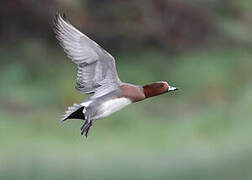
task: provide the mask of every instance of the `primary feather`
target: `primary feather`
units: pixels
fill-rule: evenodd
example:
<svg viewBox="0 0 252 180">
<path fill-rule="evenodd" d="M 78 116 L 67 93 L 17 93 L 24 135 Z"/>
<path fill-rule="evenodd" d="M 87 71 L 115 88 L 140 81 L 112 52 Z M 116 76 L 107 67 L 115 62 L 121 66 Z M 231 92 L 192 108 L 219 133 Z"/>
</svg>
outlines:
<svg viewBox="0 0 252 180">
<path fill-rule="evenodd" d="M 121 82 L 117 74 L 114 58 L 106 51 L 102 48 L 96 43 L 78 30 L 72 25 L 68 22 L 62 18 L 60 14 L 57 14 L 54 21 L 55 26 L 54 30 L 56 34 L 56 36 L 67 55 L 77 66 L 77 84 L 76 89 L 79 90 L 85 94 L 90 93 L 95 93 L 91 98 L 99 97 L 110 92 L 114 90 L 120 86 Z"/>
</svg>

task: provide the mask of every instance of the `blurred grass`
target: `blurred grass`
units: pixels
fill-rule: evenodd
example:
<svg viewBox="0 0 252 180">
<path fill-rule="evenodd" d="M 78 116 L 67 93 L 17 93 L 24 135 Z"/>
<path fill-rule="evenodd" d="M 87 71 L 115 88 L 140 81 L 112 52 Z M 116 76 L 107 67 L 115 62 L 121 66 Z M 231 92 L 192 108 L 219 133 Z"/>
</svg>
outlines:
<svg viewBox="0 0 252 180">
<path fill-rule="evenodd" d="M 79 103 L 86 97 L 74 89 L 76 74 L 76 69 L 58 48 L 50 47 L 42 43 L 37 44 L 35 39 L 21 46 L 13 47 L 14 54 L 9 54 L 5 48 L 0 49 L 3 59 L 3 64 L 0 73 L 0 140 L 1 144 L 0 153 L 0 179 L 129 179 L 247 179 L 251 179 L 252 175 L 251 169 L 252 165 L 251 121 L 252 93 L 252 54 L 250 50 L 236 48 L 230 49 L 211 49 L 195 52 L 188 52 L 178 56 L 168 56 L 164 53 L 153 49 L 116 55 L 118 70 L 122 81 L 138 84 L 143 84 L 159 80 L 166 80 L 175 86 L 179 87 L 180 91 L 152 98 L 130 106 L 119 112 L 105 119 L 95 122 L 88 139 L 82 138 L 79 129 L 81 121 L 69 121 L 62 125 L 58 125 L 58 120 L 66 108 L 73 103 Z"/>
</svg>

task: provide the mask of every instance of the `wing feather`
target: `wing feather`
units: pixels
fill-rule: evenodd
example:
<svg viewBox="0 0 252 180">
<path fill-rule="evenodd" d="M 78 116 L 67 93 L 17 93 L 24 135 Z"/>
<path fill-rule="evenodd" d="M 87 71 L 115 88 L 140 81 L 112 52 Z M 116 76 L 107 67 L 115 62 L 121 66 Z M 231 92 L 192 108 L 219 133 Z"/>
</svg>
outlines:
<svg viewBox="0 0 252 180">
<path fill-rule="evenodd" d="M 89 93 L 95 93 L 94 96 L 95 97 L 101 96 L 117 88 L 121 83 L 121 82 L 117 74 L 114 58 L 106 51 L 102 48 L 95 42 L 90 39 L 84 34 L 82 33 L 67 21 L 62 18 L 60 14 L 57 14 L 54 21 L 54 30 L 59 43 L 63 48 L 68 57 L 77 65 L 77 84 L 76 89 L 82 91 L 84 94 Z"/>
</svg>

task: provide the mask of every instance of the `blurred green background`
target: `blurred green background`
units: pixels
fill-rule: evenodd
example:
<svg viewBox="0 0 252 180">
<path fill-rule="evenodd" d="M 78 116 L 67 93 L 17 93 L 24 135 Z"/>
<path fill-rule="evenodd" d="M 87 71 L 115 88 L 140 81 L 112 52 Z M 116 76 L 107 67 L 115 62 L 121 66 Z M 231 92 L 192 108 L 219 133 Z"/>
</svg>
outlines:
<svg viewBox="0 0 252 180">
<path fill-rule="evenodd" d="M 252 180 L 252 110 L 252 0 L 97 0 L 46 0 L 42 1 L 22 0 L 2 0 L 0 8 L 0 55 L 1 59 L 0 74 L 0 180 L 65 179 L 162 179 L 191 180 Z M 66 56 L 54 37 L 52 29 L 52 18 L 57 11 L 66 13 L 69 21 L 114 55 L 121 80 L 136 84 L 146 84 L 153 81 L 166 80 L 175 86 L 179 87 L 180 91 L 152 98 L 132 105 L 100 121 L 96 121 L 87 139 L 80 136 L 80 126 L 82 122 L 77 120 L 59 124 L 58 121 L 68 106 L 80 102 L 87 97 L 74 89 L 76 77 L 76 67 Z"/>
</svg>

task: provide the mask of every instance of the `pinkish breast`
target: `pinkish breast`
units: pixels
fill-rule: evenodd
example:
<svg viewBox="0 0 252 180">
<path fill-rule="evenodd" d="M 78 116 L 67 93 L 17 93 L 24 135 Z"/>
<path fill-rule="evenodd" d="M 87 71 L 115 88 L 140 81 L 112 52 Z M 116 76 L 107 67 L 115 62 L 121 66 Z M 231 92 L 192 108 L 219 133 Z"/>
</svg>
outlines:
<svg viewBox="0 0 252 180">
<path fill-rule="evenodd" d="M 121 97 L 125 97 L 129 99 L 133 102 L 141 101 L 141 100 L 145 99 L 145 94 L 144 96 L 143 90 L 135 86 L 131 85 L 127 85 L 129 84 L 120 86 L 121 94 L 120 98 Z"/>
</svg>

